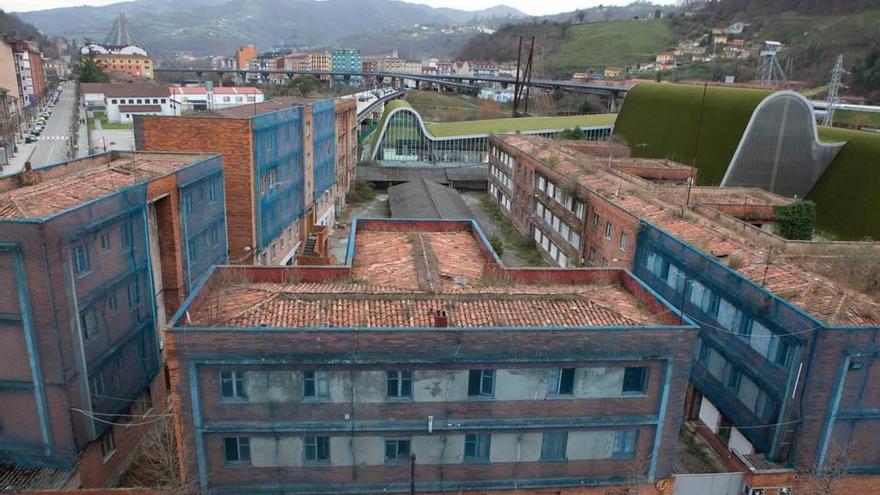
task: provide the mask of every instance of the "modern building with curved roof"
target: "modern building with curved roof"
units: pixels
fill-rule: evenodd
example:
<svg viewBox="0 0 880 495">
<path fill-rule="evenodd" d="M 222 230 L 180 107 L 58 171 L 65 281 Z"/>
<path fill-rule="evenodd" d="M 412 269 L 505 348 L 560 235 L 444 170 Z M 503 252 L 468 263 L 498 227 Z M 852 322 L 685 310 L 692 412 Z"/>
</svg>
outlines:
<svg viewBox="0 0 880 495">
<path fill-rule="evenodd" d="M 425 122 L 417 111 L 405 100 L 396 100 L 387 104 L 377 130 L 372 140 L 370 156 L 372 160 L 400 162 L 455 163 L 470 164 L 488 162 L 488 136 L 492 134 L 519 134 L 553 136 L 566 129 L 580 129 L 590 141 L 600 139 L 611 135 L 616 114 L 605 114 L 550 117 L 532 117 L 437 123 Z"/>
<path fill-rule="evenodd" d="M 638 156 L 669 159 L 698 167 L 700 185 L 752 185 L 790 196 L 804 197 L 817 203 L 817 228 L 840 239 L 858 240 L 867 237 L 880 238 L 880 216 L 863 214 L 867 211 L 880 211 L 880 198 L 875 194 L 880 188 L 880 134 L 837 128 L 816 127 L 814 120 L 806 121 L 805 99 L 795 93 L 733 87 L 642 83 L 630 91 L 614 124 L 614 134 L 624 139 Z"/>
</svg>

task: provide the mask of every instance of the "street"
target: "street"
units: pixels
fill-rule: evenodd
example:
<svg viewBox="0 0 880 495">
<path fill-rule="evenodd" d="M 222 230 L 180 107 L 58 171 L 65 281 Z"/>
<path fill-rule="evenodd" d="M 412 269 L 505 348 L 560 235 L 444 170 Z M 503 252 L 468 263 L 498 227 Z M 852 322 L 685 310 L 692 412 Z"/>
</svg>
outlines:
<svg viewBox="0 0 880 495">
<path fill-rule="evenodd" d="M 0 168 L 0 176 L 16 174 L 21 171 L 26 161 L 30 161 L 33 168 L 39 168 L 66 160 L 69 143 L 70 122 L 73 117 L 74 107 L 76 103 L 75 86 L 74 82 L 66 82 L 62 84 L 63 91 L 47 122 L 45 128 L 35 143 L 29 143 L 19 142 L 17 153 L 11 158 L 9 163 Z M 80 126 L 80 157 L 88 151 L 85 142 L 85 125 Z M 30 122 L 23 130 L 26 134 L 31 127 Z"/>
<path fill-rule="evenodd" d="M 36 168 L 60 162 L 66 160 L 69 147 L 69 137 L 71 120 L 73 116 L 76 102 L 75 87 L 74 83 L 69 81 L 62 84 L 63 91 L 47 122 L 44 130 L 38 138 L 34 151 L 30 158 L 31 165 Z"/>
</svg>

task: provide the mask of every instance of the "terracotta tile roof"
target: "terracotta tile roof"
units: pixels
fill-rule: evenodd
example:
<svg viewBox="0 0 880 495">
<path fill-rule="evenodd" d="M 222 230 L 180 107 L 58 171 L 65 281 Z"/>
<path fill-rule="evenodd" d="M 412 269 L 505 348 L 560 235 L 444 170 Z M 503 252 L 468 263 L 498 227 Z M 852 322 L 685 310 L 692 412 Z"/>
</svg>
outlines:
<svg viewBox="0 0 880 495">
<path fill-rule="evenodd" d="M 866 295 L 847 288 L 842 284 L 820 274 L 809 271 L 807 267 L 781 257 L 772 258 L 768 268 L 767 263 L 769 247 L 745 238 L 722 226 L 696 214 L 680 215 L 681 208 L 650 197 L 646 191 L 606 171 L 608 160 L 575 152 L 538 137 L 506 135 L 497 137 L 547 164 L 551 156 L 556 156 L 558 161 L 553 169 L 601 195 L 636 217 L 647 221 L 708 254 L 733 256 L 741 260 L 741 266 L 736 269 L 740 274 L 826 323 L 843 326 L 880 326 L 880 305 Z"/>
<path fill-rule="evenodd" d="M 446 309 L 451 327 L 636 326 L 660 324 L 661 319 L 615 281 L 587 284 L 522 283 L 510 281 L 487 275 L 487 259 L 471 231 L 434 232 L 413 230 L 406 231 L 358 231 L 355 236 L 355 258 L 350 279 L 342 282 L 310 283 L 287 283 L 223 282 L 213 288 L 190 313 L 193 321 L 188 324 L 197 326 L 310 328 L 315 327 L 428 327 L 434 326 L 433 311 Z"/>
<path fill-rule="evenodd" d="M 44 218 L 122 189 L 172 172 L 195 161 L 202 159 L 204 155 L 135 153 L 122 155 L 106 163 L 96 163 L 78 168 L 76 162 L 70 162 L 71 172 L 54 177 L 49 177 L 34 185 L 21 187 L 0 193 L 0 220 L 7 218 Z"/>
</svg>

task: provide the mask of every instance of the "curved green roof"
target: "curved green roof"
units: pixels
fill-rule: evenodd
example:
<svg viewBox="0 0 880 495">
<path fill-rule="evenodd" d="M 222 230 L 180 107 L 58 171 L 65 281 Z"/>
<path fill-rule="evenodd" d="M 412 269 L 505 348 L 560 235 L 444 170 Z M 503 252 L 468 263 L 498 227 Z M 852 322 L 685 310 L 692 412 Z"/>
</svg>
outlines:
<svg viewBox="0 0 880 495">
<path fill-rule="evenodd" d="M 585 127 L 612 126 L 618 114 L 590 114 L 584 115 L 553 117 L 530 117 L 450 122 L 423 122 L 431 138 L 447 138 L 466 137 L 496 133 L 510 133 Z M 372 138 L 372 146 L 376 146 L 379 135 L 391 113 L 398 109 L 405 108 L 419 114 L 407 100 L 399 99 L 390 102 L 386 105 L 378 127 Z"/>
<path fill-rule="evenodd" d="M 655 84 L 648 83 L 635 86 L 626 97 L 615 125 L 615 133 L 626 140 L 637 156 L 672 159 L 699 168 L 699 184 L 719 185 L 755 108 L 772 92 L 765 90 L 710 86 L 706 89 L 705 106 L 700 116 L 704 93 L 704 86 L 666 83 Z M 819 229 L 843 239 L 880 238 L 880 216 L 872 213 L 880 210 L 880 163 L 880 134 L 840 129 L 819 127 L 819 138 L 826 142 L 847 142 L 806 197 L 817 203 L 817 224 Z"/>
</svg>

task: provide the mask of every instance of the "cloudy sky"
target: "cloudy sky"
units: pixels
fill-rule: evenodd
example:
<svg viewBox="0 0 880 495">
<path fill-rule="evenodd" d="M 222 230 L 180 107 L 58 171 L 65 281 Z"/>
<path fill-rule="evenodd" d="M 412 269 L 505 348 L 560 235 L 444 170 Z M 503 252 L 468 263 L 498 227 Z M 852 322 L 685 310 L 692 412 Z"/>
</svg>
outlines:
<svg viewBox="0 0 880 495">
<path fill-rule="evenodd" d="M 537 15 L 556 13 L 594 6 L 601 4 L 608 5 L 612 4 L 619 5 L 629 3 L 633 0 L 405 0 L 411 3 L 426 4 L 437 7 L 449 7 L 467 10 L 477 10 L 500 4 L 505 4 L 516 8 L 528 14 Z M 6 11 L 28 11 L 80 5 L 105 5 L 119 2 L 121 0 L 0 0 L 0 8 Z M 673 3 L 674 0 L 653 0 L 657 3 Z"/>
</svg>

